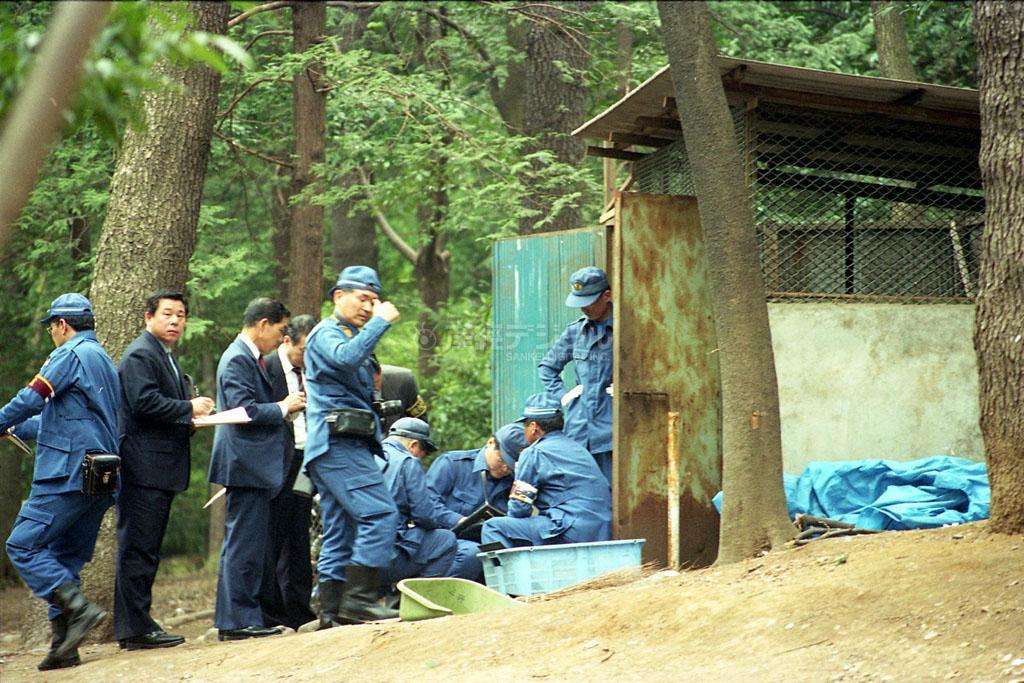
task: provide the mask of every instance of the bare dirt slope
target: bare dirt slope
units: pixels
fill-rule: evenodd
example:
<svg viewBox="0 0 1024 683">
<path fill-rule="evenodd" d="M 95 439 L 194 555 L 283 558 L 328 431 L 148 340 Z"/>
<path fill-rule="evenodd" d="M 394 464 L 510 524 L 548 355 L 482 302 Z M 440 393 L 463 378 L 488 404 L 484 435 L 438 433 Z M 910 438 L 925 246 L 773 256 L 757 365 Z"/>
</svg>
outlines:
<svg viewBox="0 0 1024 683">
<path fill-rule="evenodd" d="M 233 643 L 190 643 L 172 650 L 126 653 L 106 644 L 87 648 L 82 666 L 46 678 L 65 680 L 164 680 L 231 681 L 273 678 L 361 681 L 521 680 L 578 681 L 617 680 L 997 680 L 1024 680 L 1024 538 L 990 535 L 982 523 L 957 528 L 830 540 L 727 567 L 670 575 L 660 574 L 625 586 L 580 592 L 497 614 L 446 618 L 426 622 L 377 624 Z M 2 675 L 4 682 L 41 678 L 34 666 L 42 652 L 6 652 Z M 175 583 L 159 585 L 161 605 Z M 201 633 L 209 622 L 193 625 Z"/>
</svg>

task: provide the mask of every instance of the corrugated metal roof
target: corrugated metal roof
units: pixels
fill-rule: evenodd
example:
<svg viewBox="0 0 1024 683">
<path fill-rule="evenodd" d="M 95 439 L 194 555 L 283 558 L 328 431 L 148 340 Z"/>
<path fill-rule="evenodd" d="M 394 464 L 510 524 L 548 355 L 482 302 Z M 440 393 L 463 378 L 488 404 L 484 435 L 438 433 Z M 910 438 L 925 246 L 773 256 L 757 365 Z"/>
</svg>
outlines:
<svg viewBox="0 0 1024 683">
<path fill-rule="evenodd" d="M 883 112 L 888 108 L 895 115 L 914 111 L 943 113 L 958 121 L 970 123 L 977 116 L 979 107 L 978 90 L 858 75 L 719 56 L 717 60 L 728 91 L 744 91 L 754 96 L 759 91 L 787 91 L 816 97 L 819 107 L 823 98 L 854 100 L 881 108 Z M 657 116 L 664 113 L 663 101 L 665 97 L 675 98 L 675 91 L 667 65 L 613 105 L 575 130 L 572 135 L 583 138 L 607 140 L 611 132 L 642 132 L 643 127 L 636 124 L 637 117 Z"/>
</svg>

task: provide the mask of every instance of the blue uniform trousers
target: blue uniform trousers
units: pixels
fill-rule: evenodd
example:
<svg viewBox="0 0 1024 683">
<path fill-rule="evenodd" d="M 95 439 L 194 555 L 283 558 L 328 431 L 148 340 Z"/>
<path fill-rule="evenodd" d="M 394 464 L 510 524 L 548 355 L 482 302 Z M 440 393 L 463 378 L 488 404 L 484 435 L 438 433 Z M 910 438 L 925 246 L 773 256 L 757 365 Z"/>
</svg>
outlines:
<svg viewBox="0 0 1024 683">
<path fill-rule="evenodd" d="M 418 577 L 436 577 L 451 576 L 450 570 L 457 552 L 457 540 L 450 530 L 434 529 L 424 531 L 417 551 L 411 555 L 406 548 L 398 546 L 393 561 L 381 572 L 382 583 L 393 584 L 405 578 Z"/>
<path fill-rule="evenodd" d="M 115 502 L 112 495 L 93 496 L 74 491 L 58 494 L 32 494 L 22 507 L 6 543 L 6 550 L 11 563 L 34 594 L 47 601 L 55 589 L 68 582 L 78 583 L 81 569 L 92 557 L 99 529 L 105 512 Z M 51 620 L 60 614 L 60 609 L 51 603 L 48 614 Z"/>
<path fill-rule="evenodd" d="M 264 626 L 259 598 L 265 557 L 270 511 L 271 490 L 259 488 L 227 487 L 226 500 L 226 531 L 220 559 L 215 610 L 215 626 L 219 629 L 238 629 L 250 626 Z"/>
<path fill-rule="evenodd" d="M 476 581 L 481 581 L 483 573 L 482 562 L 476 557 L 480 547 L 477 543 L 467 540 L 459 539 L 456 554 L 448 575 L 451 576 Z"/>
<path fill-rule="evenodd" d="M 320 493 L 323 524 L 323 541 L 317 566 L 319 579 L 345 581 L 344 568 L 349 565 L 384 568 L 390 564 L 395 552 L 395 530 L 399 524 L 399 514 L 379 467 L 367 446 L 361 440 L 332 435 L 327 453 L 308 462 L 307 472 Z"/>
<path fill-rule="evenodd" d="M 115 589 L 115 638 L 121 640 L 147 634 L 160 628 L 150 615 L 153 582 L 160 562 L 160 549 L 169 518 L 170 510 L 175 492 L 125 483 L 118 497 L 118 517 L 117 528 L 118 550 Z"/>
<path fill-rule="evenodd" d="M 542 514 L 534 516 L 521 518 L 511 517 L 500 517 L 487 520 L 483 526 L 481 536 L 482 544 L 499 542 L 507 548 L 517 547 L 590 542 L 610 540 L 610 525 L 606 523 L 596 524 L 581 524 L 578 520 L 563 533 L 549 538 L 552 520 Z"/>
<path fill-rule="evenodd" d="M 612 451 L 593 453 L 593 457 L 605 479 L 609 482 L 609 486 L 611 486 L 613 471 L 613 455 Z"/>
</svg>

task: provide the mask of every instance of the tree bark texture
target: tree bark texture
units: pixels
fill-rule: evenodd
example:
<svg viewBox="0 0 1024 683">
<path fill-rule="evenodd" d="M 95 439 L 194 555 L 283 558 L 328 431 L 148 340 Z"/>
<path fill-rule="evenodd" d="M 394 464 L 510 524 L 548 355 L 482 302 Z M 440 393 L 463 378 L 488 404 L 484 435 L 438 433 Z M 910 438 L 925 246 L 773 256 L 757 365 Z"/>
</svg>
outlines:
<svg viewBox="0 0 1024 683">
<path fill-rule="evenodd" d="M 879 69 L 883 77 L 888 78 L 913 81 L 918 80 L 916 70 L 910 55 L 905 16 L 906 3 L 900 0 L 872 0 L 871 5 L 877 54 L 879 61 Z"/>
<path fill-rule="evenodd" d="M 184 289 L 188 276 L 188 263 L 193 252 L 220 81 L 219 73 L 205 66 L 196 65 L 186 68 L 161 60 L 153 69 L 183 88 L 146 92 L 142 102 L 145 129 L 128 129 L 112 180 L 108 209 L 97 248 L 97 258 L 90 294 L 96 312 L 98 337 L 116 363 L 125 347 L 142 329 L 146 295 L 159 288 Z M 111 610 L 113 601 L 115 542 L 112 510 L 106 517 L 93 561 L 83 573 L 83 584 L 89 597 Z M 229 3 L 191 2 L 189 6 L 197 30 L 213 33 L 225 33 Z M 111 620 L 106 621 L 106 637 L 112 636 Z"/>
<path fill-rule="evenodd" d="M 340 203 L 331 209 L 331 258 L 332 270 L 338 273 L 347 266 L 356 265 L 364 265 L 379 270 L 379 254 L 376 238 L 376 224 L 372 216 L 362 209 L 353 207 L 358 200 L 354 198 Z M 341 182 L 347 187 L 358 182 L 356 174 L 348 174 Z"/>
<path fill-rule="evenodd" d="M 293 315 L 306 314 L 319 315 L 325 292 L 324 281 L 324 206 L 304 200 L 292 204 L 288 260 L 289 268 L 288 305 Z M 311 61 L 293 77 L 293 119 L 295 147 L 292 193 L 293 197 L 316 183 L 313 166 L 324 161 L 326 130 L 326 98 L 322 80 L 323 67 L 319 62 Z M 294 52 L 301 53 L 322 42 L 326 25 L 326 6 L 321 2 L 303 2 L 292 5 Z"/>
<path fill-rule="evenodd" d="M 571 137 L 571 131 L 583 121 L 588 97 L 584 74 L 589 62 L 585 37 L 564 26 L 565 16 L 560 7 L 566 3 L 530 4 L 529 11 L 535 17 L 509 33 L 523 54 L 522 69 L 509 72 L 506 97 L 499 109 L 515 131 L 534 138 L 527 151 L 551 150 L 558 162 L 578 167 L 584 156 L 584 143 Z M 540 214 L 520 220 L 519 233 L 524 234 L 534 232 L 534 224 L 550 211 L 556 197 L 538 188 L 527 185 L 523 204 Z M 541 231 L 553 231 L 580 227 L 581 215 L 578 206 L 565 206 Z M 570 3 L 572 11 L 586 11 L 587 3 Z"/>
<path fill-rule="evenodd" d="M 777 380 L 772 349 L 764 283 L 759 264 L 758 246 L 751 207 L 747 197 L 741 161 L 720 75 L 713 60 L 716 52 L 708 8 L 704 2 L 658 2 L 662 31 L 673 79 L 687 155 L 690 160 L 707 249 L 709 279 L 720 358 L 722 392 L 723 480 L 724 498 L 718 563 L 730 563 L 785 544 L 793 535 L 782 484 L 782 458 Z"/>
<path fill-rule="evenodd" d="M 379 271 L 379 253 L 376 238 L 376 223 L 372 215 L 364 209 L 355 208 L 358 199 L 352 198 L 332 207 L 330 214 L 331 242 L 331 263 L 333 272 L 338 273 L 347 266 L 356 265 L 365 265 Z M 354 21 L 345 25 L 338 33 L 337 49 L 342 53 L 350 51 L 362 37 L 369 19 L 370 11 L 353 10 Z M 341 181 L 343 188 L 349 188 L 359 184 L 359 173 L 355 172 L 346 175 Z"/>
<path fill-rule="evenodd" d="M 1021 161 L 1024 157 L 1024 4 L 1013 2 L 977 2 L 974 6 L 974 30 L 978 52 L 981 128 L 980 166 L 986 202 L 974 336 L 980 378 L 980 427 L 985 447 L 991 491 L 990 529 L 1004 533 L 1024 533 L 1024 350 L 1024 333 L 1021 328 L 1024 312 L 1024 174 Z"/>
</svg>

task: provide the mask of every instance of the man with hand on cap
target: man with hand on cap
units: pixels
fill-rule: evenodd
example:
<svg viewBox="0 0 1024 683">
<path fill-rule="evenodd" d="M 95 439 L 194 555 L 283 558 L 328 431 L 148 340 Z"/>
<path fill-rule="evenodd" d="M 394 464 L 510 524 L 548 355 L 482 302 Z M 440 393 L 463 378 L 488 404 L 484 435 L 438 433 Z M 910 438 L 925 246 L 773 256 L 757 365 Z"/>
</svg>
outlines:
<svg viewBox="0 0 1024 683">
<path fill-rule="evenodd" d="M 563 421 L 560 403 L 547 394 L 535 394 L 527 400 L 522 419 L 528 447 L 522 451 L 515 468 L 515 480 L 509 497 L 508 516 L 486 520 L 482 530 L 482 544 L 497 542 L 509 547 L 604 541 L 610 539 L 611 523 L 611 500 L 609 488 L 596 464 L 581 445 L 562 432 Z M 534 507 L 538 513 L 531 517 Z"/>
<path fill-rule="evenodd" d="M 405 578 L 417 576 L 429 577 L 448 576 L 476 580 L 482 572 L 481 563 L 476 559 L 477 544 L 467 541 L 457 541 L 454 533 L 445 527 L 441 508 L 430 495 L 426 485 L 424 472 L 419 460 L 437 449 L 430 439 L 430 426 L 418 418 L 401 418 L 390 428 L 388 438 L 383 441 L 384 458 L 382 469 L 385 481 L 399 511 L 395 558 L 382 574 L 384 584 L 393 584 Z"/>
<path fill-rule="evenodd" d="M 569 280 L 570 292 L 566 300 L 566 306 L 582 309 L 584 316 L 570 324 L 539 363 L 539 376 L 549 395 L 560 400 L 565 410 L 565 434 L 581 443 L 592 455 L 610 486 L 612 476 L 612 404 L 611 397 L 613 341 L 612 332 L 612 295 L 605 272 L 598 267 L 585 267 L 573 273 Z M 561 373 L 566 364 L 574 361 L 577 386 L 566 392 Z"/>
<path fill-rule="evenodd" d="M 442 520 L 447 528 L 452 528 L 481 507 L 485 502 L 504 513 L 507 512 L 508 496 L 512 486 L 515 461 L 526 444 L 523 427 L 518 423 L 512 423 L 502 427 L 479 449 L 452 451 L 442 454 L 433 461 L 427 473 L 427 485 L 435 499 L 444 509 Z M 475 542 L 480 540 L 480 525 L 474 525 L 458 536 Z"/>
<path fill-rule="evenodd" d="M 52 633 L 51 650 L 37 668 L 44 670 L 74 666 L 80 663 L 77 647 L 86 634 L 104 618 L 106 612 L 85 598 L 79 588 L 81 567 L 91 559 L 103 515 L 114 502 L 114 495 L 84 493 L 84 457 L 91 453 L 116 454 L 118 446 L 117 414 L 122 396 L 116 367 L 95 337 L 93 307 L 86 297 L 71 292 L 55 299 L 42 323 L 47 326 L 55 348 L 37 375 L 0 412 L 0 435 L 20 425 L 17 434 L 23 438 L 35 438 L 37 444 L 32 486 L 28 500 L 22 506 L 5 546 L 12 564 L 35 595 L 48 601 Z"/>
<path fill-rule="evenodd" d="M 373 349 L 400 314 L 392 303 L 380 301 L 381 283 L 374 269 L 363 266 L 346 267 L 329 293 L 334 305 L 333 315 L 319 323 L 306 337 L 307 435 L 303 466 L 320 493 L 323 524 L 323 541 L 317 565 L 321 608 L 321 627 L 397 617 L 397 611 L 380 606 L 381 570 L 390 565 L 394 554 L 394 537 L 399 515 L 374 456 L 383 454 L 380 442 L 380 420 L 371 407 L 374 400 Z"/>
</svg>

